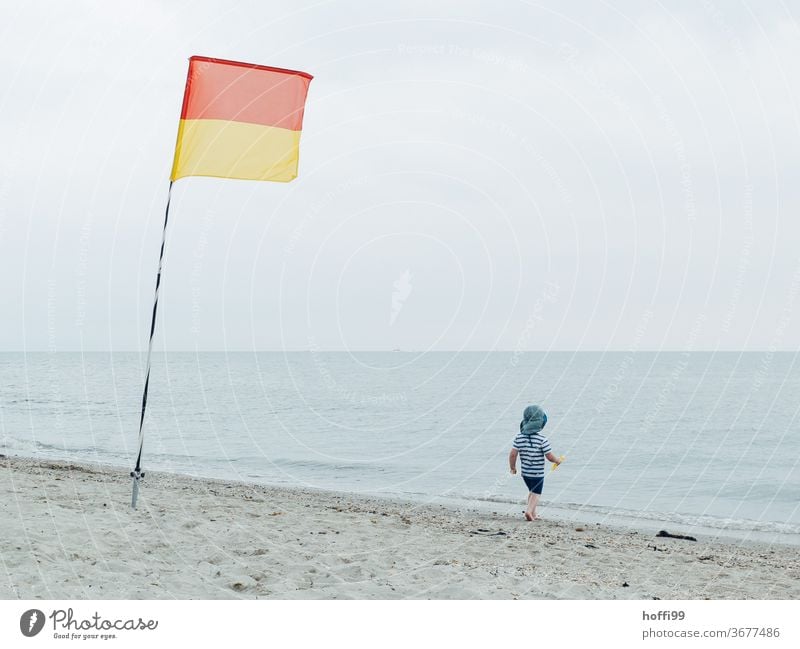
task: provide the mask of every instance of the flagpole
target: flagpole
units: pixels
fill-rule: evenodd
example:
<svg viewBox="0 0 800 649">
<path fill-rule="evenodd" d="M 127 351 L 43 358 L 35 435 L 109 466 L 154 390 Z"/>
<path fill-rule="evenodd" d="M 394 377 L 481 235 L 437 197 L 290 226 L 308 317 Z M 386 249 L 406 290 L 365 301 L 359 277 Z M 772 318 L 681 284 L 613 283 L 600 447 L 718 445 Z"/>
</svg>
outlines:
<svg viewBox="0 0 800 649">
<path fill-rule="evenodd" d="M 138 441 L 138 450 L 135 467 L 130 474 L 133 481 L 131 506 L 135 509 L 137 504 L 140 480 L 144 478 L 144 473 L 141 469 L 141 462 L 144 438 L 143 433 L 143 425 L 147 402 L 151 364 L 151 359 L 155 329 L 158 299 L 166 237 L 167 228 L 173 181 L 171 179 L 169 186 L 164 221 L 155 290 L 147 357 L 145 379 L 143 392 Z"/>
</svg>

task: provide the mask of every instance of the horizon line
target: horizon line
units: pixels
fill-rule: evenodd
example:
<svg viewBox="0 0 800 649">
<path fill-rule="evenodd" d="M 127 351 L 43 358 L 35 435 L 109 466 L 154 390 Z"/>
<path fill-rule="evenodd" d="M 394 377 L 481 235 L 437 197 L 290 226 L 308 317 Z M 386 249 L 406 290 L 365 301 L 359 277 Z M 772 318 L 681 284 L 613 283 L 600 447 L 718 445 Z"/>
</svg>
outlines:
<svg viewBox="0 0 800 649">
<path fill-rule="evenodd" d="M 229 353 L 233 354 L 254 353 L 408 353 L 418 354 L 439 353 L 508 353 L 520 355 L 550 353 L 590 353 L 597 354 L 614 353 L 637 354 L 668 353 L 763 353 L 800 353 L 800 349 L 687 349 L 674 348 L 629 350 L 631 349 L 535 349 L 527 350 L 505 349 L 446 349 L 428 350 L 406 349 L 343 349 L 339 348 L 323 349 L 296 348 L 282 349 L 217 349 L 181 349 L 153 350 L 153 353 Z M 23 354 L 94 353 L 146 353 L 146 348 L 138 349 L 65 349 L 53 350 L 52 349 L 0 349 L 0 354 L 12 353 Z"/>
</svg>

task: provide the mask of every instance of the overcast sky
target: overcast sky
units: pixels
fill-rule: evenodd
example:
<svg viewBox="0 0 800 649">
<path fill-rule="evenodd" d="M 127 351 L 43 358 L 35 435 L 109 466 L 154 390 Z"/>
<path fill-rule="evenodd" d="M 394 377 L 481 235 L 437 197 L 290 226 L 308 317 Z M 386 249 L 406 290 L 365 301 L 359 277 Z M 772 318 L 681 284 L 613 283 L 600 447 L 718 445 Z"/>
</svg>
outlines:
<svg viewBox="0 0 800 649">
<path fill-rule="evenodd" d="M 162 288 L 156 349 L 527 349 L 796 349 L 800 341 L 800 11 L 783 2 L 394 2 L 154 2 L 4 2 L 0 24 L 0 272 L 0 350 L 141 350 L 146 343 L 166 195 L 188 57 L 197 54 L 302 70 L 313 74 L 305 116 L 299 177 L 290 184 L 193 178 L 175 184 Z"/>
</svg>

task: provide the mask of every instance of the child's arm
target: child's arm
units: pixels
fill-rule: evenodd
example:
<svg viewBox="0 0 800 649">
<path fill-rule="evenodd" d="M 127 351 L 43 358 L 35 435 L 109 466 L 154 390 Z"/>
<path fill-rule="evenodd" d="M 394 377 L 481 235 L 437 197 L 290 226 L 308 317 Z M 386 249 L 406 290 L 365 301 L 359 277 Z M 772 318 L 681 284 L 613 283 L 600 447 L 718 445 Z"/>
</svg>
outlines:
<svg viewBox="0 0 800 649">
<path fill-rule="evenodd" d="M 509 463 L 511 474 L 516 474 L 516 464 L 517 460 L 518 452 L 516 448 L 512 448 L 509 455 Z"/>
<path fill-rule="evenodd" d="M 551 452 L 550 452 L 545 455 L 546 459 L 555 464 L 560 466 L 561 460 L 557 457 Z"/>
</svg>

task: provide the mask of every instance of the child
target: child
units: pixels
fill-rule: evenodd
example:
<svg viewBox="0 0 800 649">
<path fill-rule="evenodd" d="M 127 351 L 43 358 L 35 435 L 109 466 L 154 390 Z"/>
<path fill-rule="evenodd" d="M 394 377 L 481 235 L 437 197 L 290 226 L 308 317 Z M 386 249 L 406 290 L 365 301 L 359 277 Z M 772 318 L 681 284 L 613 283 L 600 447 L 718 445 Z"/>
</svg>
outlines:
<svg viewBox="0 0 800 649">
<path fill-rule="evenodd" d="M 530 405 L 525 409 L 520 426 L 520 433 L 516 436 L 509 457 L 509 463 L 512 474 L 516 474 L 517 455 L 521 457 L 521 475 L 529 491 L 527 508 L 524 514 L 527 521 L 537 520 L 536 507 L 542 491 L 544 479 L 545 458 L 559 466 L 561 462 L 552 452 L 548 441 L 540 432 L 547 423 L 547 415 L 538 405 Z"/>
</svg>

